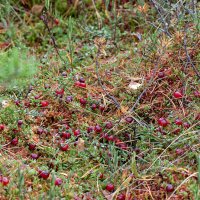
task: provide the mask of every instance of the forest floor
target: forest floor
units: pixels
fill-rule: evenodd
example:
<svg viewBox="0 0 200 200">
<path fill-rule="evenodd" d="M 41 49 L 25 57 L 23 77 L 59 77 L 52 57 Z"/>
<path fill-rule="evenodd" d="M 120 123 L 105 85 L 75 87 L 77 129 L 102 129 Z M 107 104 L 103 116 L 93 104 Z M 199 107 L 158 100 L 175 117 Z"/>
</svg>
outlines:
<svg viewBox="0 0 200 200">
<path fill-rule="evenodd" d="M 48 199 L 123 200 L 197 200 L 200 195 L 200 131 L 200 86 L 199 82 L 200 76 L 200 33 L 199 4 L 192 6 L 189 0 L 185 4 L 175 3 L 170 5 L 167 3 L 162 5 L 155 1 L 144 3 L 132 3 L 125 1 L 119 5 L 111 4 L 107 7 L 99 1 L 80 1 L 69 8 L 68 12 L 63 12 L 61 1 L 55 0 L 57 4 L 53 5 L 48 2 L 35 4 L 31 1 L 8 1 L 4 4 L 0 4 L 1 13 L 0 32 L 0 102 L 0 199 L 31 199 L 40 200 Z"/>
</svg>

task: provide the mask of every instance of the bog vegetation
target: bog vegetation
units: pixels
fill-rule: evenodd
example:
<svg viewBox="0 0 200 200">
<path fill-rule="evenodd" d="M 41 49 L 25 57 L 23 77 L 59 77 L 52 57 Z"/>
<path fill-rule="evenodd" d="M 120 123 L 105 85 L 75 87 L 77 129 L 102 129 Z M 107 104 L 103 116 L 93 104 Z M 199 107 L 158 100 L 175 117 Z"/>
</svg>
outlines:
<svg viewBox="0 0 200 200">
<path fill-rule="evenodd" d="M 8 0 L 0 3 L 0 156 L 0 199 L 32 199 L 101 200 L 143 200 L 147 199 L 162 200 L 199 200 L 200 172 L 200 122 L 200 87 L 199 83 L 200 75 L 200 53 L 200 32 L 199 1 L 175 1 L 153 0 L 149 1 L 107 0 L 66 0 L 44 1 Z"/>
</svg>

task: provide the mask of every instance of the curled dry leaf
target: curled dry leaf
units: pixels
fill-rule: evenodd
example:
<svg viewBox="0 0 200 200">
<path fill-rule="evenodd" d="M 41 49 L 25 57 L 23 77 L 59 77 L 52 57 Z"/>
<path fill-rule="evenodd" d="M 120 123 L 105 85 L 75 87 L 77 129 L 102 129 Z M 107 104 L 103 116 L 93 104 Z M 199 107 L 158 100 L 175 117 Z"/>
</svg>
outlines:
<svg viewBox="0 0 200 200">
<path fill-rule="evenodd" d="M 31 12 L 36 15 L 42 14 L 41 13 L 43 9 L 44 5 L 40 5 L 36 4 L 31 8 Z"/>
</svg>

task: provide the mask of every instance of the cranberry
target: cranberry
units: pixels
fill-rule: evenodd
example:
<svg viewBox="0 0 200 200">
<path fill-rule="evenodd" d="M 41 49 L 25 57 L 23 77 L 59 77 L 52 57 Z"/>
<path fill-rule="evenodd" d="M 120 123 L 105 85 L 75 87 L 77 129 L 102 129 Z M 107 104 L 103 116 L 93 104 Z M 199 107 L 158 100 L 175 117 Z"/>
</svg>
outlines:
<svg viewBox="0 0 200 200">
<path fill-rule="evenodd" d="M 29 101 L 25 101 L 24 104 L 25 108 L 26 108 L 30 107 L 30 102 Z"/>
<path fill-rule="evenodd" d="M 39 170 L 39 177 L 45 179 L 45 180 L 48 179 L 48 178 L 50 174 L 48 171 L 43 171 Z"/>
<path fill-rule="evenodd" d="M 18 140 L 19 139 L 15 138 L 11 140 L 11 144 L 15 146 L 18 144 Z"/>
<path fill-rule="evenodd" d="M 60 22 L 59 19 L 55 18 L 57 19 L 54 19 L 54 23 L 57 25 L 59 25 Z"/>
<path fill-rule="evenodd" d="M 47 107 L 49 105 L 48 101 L 41 101 L 40 103 L 42 107 Z"/>
<path fill-rule="evenodd" d="M 127 123 L 132 123 L 133 121 L 133 117 L 126 117 L 125 119 Z"/>
<path fill-rule="evenodd" d="M 56 95 L 63 95 L 64 93 L 64 89 L 62 88 L 63 89 L 58 89 L 55 91 Z"/>
<path fill-rule="evenodd" d="M 122 150 L 127 150 L 127 145 L 123 142 L 121 142 L 119 146 Z"/>
<path fill-rule="evenodd" d="M 69 145 L 67 144 L 62 144 L 61 143 L 60 148 L 62 151 L 67 151 L 69 149 Z"/>
<path fill-rule="evenodd" d="M 83 98 L 82 98 L 78 101 L 80 101 L 80 105 L 81 103 L 84 107 L 87 103 L 87 100 Z"/>
<path fill-rule="evenodd" d="M 65 101 L 67 102 L 65 103 L 69 103 L 72 102 L 73 98 L 72 96 L 67 96 Z"/>
<path fill-rule="evenodd" d="M 159 118 L 158 120 L 158 124 L 163 127 L 166 127 L 169 123 L 166 119 L 162 117 L 163 118 Z"/>
<path fill-rule="evenodd" d="M 97 109 L 97 105 L 96 104 L 92 104 L 91 108 L 92 110 L 96 110 Z"/>
<path fill-rule="evenodd" d="M 113 123 L 109 121 L 110 122 L 106 122 L 105 126 L 108 130 L 109 129 L 113 128 Z"/>
<path fill-rule="evenodd" d="M 80 82 L 78 81 L 76 81 L 74 85 L 79 87 L 80 86 Z"/>
<path fill-rule="evenodd" d="M 198 120 L 196 121 L 200 120 L 200 113 L 198 113 L 195 118 L 195 120 Z"/>
<path fill-rule="evenodd" d="M 24 123 L 23 122 L 22 120 L 18 120 L 18 126 L 20 126 Z"/>
<path fill-rule="evenodd" d="M 76 136 L 76 137 L 80 135 L 81 133 L 79 129 L 78 129 L 74 131 L 74 136 Z"/>
<path fill-rule="evenodd" d="M 113 184 L 109 183 L 111 184 L 107 184 L 106 186 L 106 190 L 110 192 L 113 192 L 115 188 Z"/>
<path fill-rule="evenodd" d="M 98 133 L 102 132 L 102 127 L 101 129 L 100 125 L 96 125 L 94 129 L 96 133 L 97 132 Z"/>
<path fill-rule="evenodd" d="M 68 132 L 63 132 L 61 135 L 62 138 L 69 139 L 71 136 L 72 135 Z"/>
<path fill-rule="evenodd" d="M 177 149 L 176 150 L 176 154 L 178 155 L 182 155 L 184 152 L 184 150 L 179 148 Z"/>
<path fill-rule="evenodd" d="M 198 91 L 194 91 L 194 96 L 198 98 L 200 97 L 200 92 Z"/>
<path fill-rule="evenodd" d="M 162 71 L 158 73 L 158 78 L 164 78 L 165 77 L 165 73 Z"/>
<path fill-rule="evenodd" d="M 40 95 L 35 95 L 34 97 L 35 99 L 39 99 L 40 97 Z"/>
<path fill-rule="evenodd" d="M 177 91 L 173 93 L 174 98 L 179 99 L 183 97 L 183 94 L 181 92 Z"/>
<path fill-rule="evenodd" d="M 176 119 L 175 122 L 176 125 L 182 125 L 183 123 L 181 119 Z"/>
<path fill-rule="evenodd" d="M 16 106 L 19 106 L 20 105 L 20 101 L 19 100 L 15 100 L 14 102 Z"/>
<path fill-rule="evenodd" d="M 176 134 L 180 133 L 181 129 L 179 128 L 176 129 L 172 132 L 175 134 Z"/>
<path fill-rule="evenodd" d="M 29 146 L 29 150 L 35 150 L 36 146 L 36 144 L 30 143 Z"/>
<path fill-rule="evenodd" d="M 103 105 L 99 105 L 99 109 L 102 113 L 105 109 L 105 106 Z"/>
<path fill-rule="evenodd" d="M 44 131 L 45 130 L 39 127 L 37 130 L 37 134 L 41 135 Z"/>
<path fill-rule="evenodd" d="M 79 87 L 84 88 L 86 88 L 86 83 L 81 83 L 80 82 Z"/>
<path fill-rule="evenodd" d="M 10 180 L 6 177 L 2 177 L 1 182 L 3 185 L 4 186 L 8 185 L 9 181 Z"/>
<path fill-rule="evenodd" d="M 90 133 L 94 131 L 94 127 L 93 126 L 89 126 L 87 129 L 87 133 Z"/>
<path fill-rule="evenodd" d="M 169 192 L 169 193 L 174 191 L 174 189 L 173 185 L 169 184 L 166 186 L 166 191 Z"/>
<path fill-rule="evenodd" d="M 80 77 L 79 80 L 80 83 L 85 83 L 85 79 L 82 77 Z"/>
<path fill-rule="evenodd" d="M 118 194 L 117 199 L 118 200 L 125 200 L 126 198 L 125 194 Z"/>
<path fill-rule="evenodd" d="M 62 76 L 65 77 L 67 76 L 67 72 L 62 72 Z"/>
<path fill-rule="evenodd" d="M 110 141 L 114 141 L 114 137 L 115 136 L 111 135 L 109 136 L 108 136 L 107 140 Z"/>
<path fill-rule="evenodd" d="M 186 127 L 186 129 L 190 127 L 190 124 L 188 122 L 184 122 L 183 125 L 185 129 Z"/>
<path fill-rule="evenodd" d="M 32 153 L 31 156 L 31 158 L 36 160 L 37 158 L 38 160 L 39 156 L 38 154 Z"/>
<path fill-rule="evenodd" d="M 103 180 L 104 178 L 104 174 L 102 172 L 99 176 L 99 179 Z"/>
<path fill-rule="evenodd" d="M 63 182 L 61 178 L 56 178 L 54 183 L 56 186 L 60 186 L 62 183 Z"/>
<path fill-rule="evenodd" d="M 0 124 L 0 131 L 3 131 L 5 129 L 5 125 L 4 124 Z"/>
</svg>

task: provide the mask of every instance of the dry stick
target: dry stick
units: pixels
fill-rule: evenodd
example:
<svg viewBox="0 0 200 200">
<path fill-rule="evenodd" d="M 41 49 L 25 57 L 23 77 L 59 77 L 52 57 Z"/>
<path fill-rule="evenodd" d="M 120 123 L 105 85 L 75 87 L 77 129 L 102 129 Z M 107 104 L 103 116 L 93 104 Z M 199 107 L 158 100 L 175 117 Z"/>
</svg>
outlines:
<svg viewBox="0 0 200 200">
<path fill-rule="evenodd" d="M 61 61 L 66 65 L 67 65 L 66 61 L 60 54 L 58 48 L 56 44 L 56 41 L 52 33 L 51 32 L 51 31 L 48 25 L 48 21 L 45 9 L 43 12 L 43 13 L 40 18 L 42 20 L 46 27 L 48 31 L 50 37 L 53 43 L 54 48 Z M 73 69 L 71 66 L 71 71 L 73 71 Z"/>
<path fill-rule="evenodd" d="M 184 49 L 186 54 L 187 60 L 192 66 L 192 67 L 196 74 L 199 79 L 200 79 L 200 73 L 199 72 L 193 63 L 189 54 L 187 50 L 187 42 L 186 35 L 185 33 L 184 40 Z"/>
<path fill-rule="evenodd" d="M 98 51 L 97 51 L 95 63 L 96 63 L 96 73 L 98 80 L 99 84 L 108 97 L 112 100 L 118 109 L 120 108 L 120 104 L 119 103 L 115 98 L 116 97 L 114 97 L 108 93 L 101 80 L 101 77 L 100 77 L 98 69 L 99 69 L 99 64 L 98 60 L 100 52 L 100 50 L 98 46 Z"/>
</svg>

